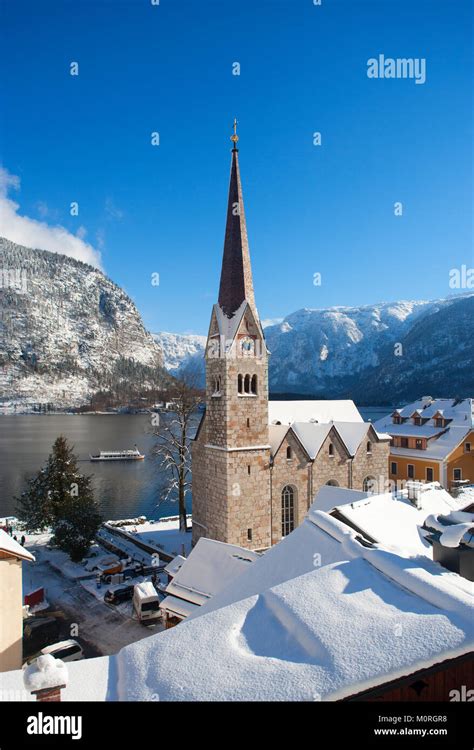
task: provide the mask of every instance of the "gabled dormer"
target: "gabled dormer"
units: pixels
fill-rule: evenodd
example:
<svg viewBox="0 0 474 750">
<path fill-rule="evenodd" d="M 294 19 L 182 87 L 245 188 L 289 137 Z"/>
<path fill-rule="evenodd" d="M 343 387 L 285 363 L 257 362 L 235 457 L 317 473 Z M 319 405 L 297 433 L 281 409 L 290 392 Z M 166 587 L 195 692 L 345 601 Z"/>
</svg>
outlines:
<svg viewBox="0 0 474 750">
<path fill-rule="evenodd" d="M 423 417 L 423 409 L 417 409 L 410 415 L 410 419 L 413 425 L 417 426 L 421 426 L 425 424 L 428 420 L 428 418 L 427 417 Z"/>
<path fill-rule="evenodd" d="M 402 424 L 402 422 L 401 409 L 395 409 L 391 416 L 392 418 L 392 423 L 397 425 Z"/>
<path fill-rule="evenodd" d="M 440 428 L 446 428 L 452 420 L 445 417 L 444 410 L 437 410 L 435 414 L 433 415 L 432 420 L 433 426 Z"/>
</svg>

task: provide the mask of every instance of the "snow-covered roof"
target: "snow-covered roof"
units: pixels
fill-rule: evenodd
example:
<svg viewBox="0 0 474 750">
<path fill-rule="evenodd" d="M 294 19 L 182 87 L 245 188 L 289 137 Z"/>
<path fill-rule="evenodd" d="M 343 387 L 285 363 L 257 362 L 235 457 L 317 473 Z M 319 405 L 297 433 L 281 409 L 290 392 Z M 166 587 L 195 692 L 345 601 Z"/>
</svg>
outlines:
<svg viewBox="0 0 474 750">
<path fill-rule="evenodd" d="M 164 569 L 164 572 L 171 576 L 175 576 L 182 566 L 186 559 L 183 555 L 178 555 L 172 559 Z"/>
<path fill-rule="evenodd" d="M 353 503 L 371 496 L 369 492 L 351 489 L 337 486 L 323 485 L 318 491 L 315 496 L 311 508 L 315 510 L 330 512 L 336 507 L 344 504 Z"/>
<path fill-rule="evenodd" d="M 469 431 L 462 427 L 450 426 L 439 437 L 429 441 L 427 445 L 427 449 L 420 451 L 420 458 L 428 458 L 440 461 L 448 457 L 452 452 L 466 437 Z M 402 448 L 398 447 L 390 447 L 390 453 L 394 455 L 407 456 L 413 456 L 415 449 Z"/>
<path fill-rule="evenodd" d="M 279 425 L 269 424 L 269 442 L 271 449 L 271 455 L 274 456 L 277 452 L 281 445 L 289 429 L 290 429 L 288 425 Z"/>
<path fill-rule="evenodd" d="M 392 414 L 386 415 L 375 423 L 375 427 L 378 432 L 386 432 L 392 435 L 423 437 L 430 438 L 427 449 L 422 452 L 421 457 L 440 461 L 448 457 L 474 427 L 474 399 L 468 398 L 458 401 L 451 399 L 432 399 L 425 397 L 398 410 L 403 418 L 410 418 L 417 410 L 421 410 L 421 418 L 430 420 L 419 426 L 409 423 L 400 425 L 392 424 Z M 413 455 L 413 449 L 408 448 L 392 447 L 390 452 L 394 455 L 407 456 Z M 450 420 L 446 428 L 436 427 L 434 420 L 436 413 L 442 413 L 443 419 Z"/>
<path fill-rule="evenodd" d="M 400 551 L 403 555 L 424 555 L 432 558 L 432 546 L 427 540 L 429 533 L 422 528 L 427 517 L 434 513 L 448 513 L 459 504 L 437 482 L 430 485 L 424 485 L 418 496 L 418 508 L 409 500 L 407 491 L 398 492 L 395 496 L 390 493 L 378 495 L 370 495 L 364 499 L 337 506 L 336 512 L 372 540 L 381 543 L 384 547 Z"/>
<path fill-rule="evenodd" d="M 291 427 L 307 452 L 310 458 L 314 460 L 318 454 L 331 429 L 334 428 L 345 446 L 350 456 L 354 456 L 362 442 L 366 440 L 371 424 L 363 422 L 344 422 L 336 421 L 331 423 L 297 422 L 292 423 Z M 387 440 L 391 437 L 376 433 L 378 439 L 383 440 Z M 284 425 L 280 426 L 270 425 L 270 427 L 282 429 Z"/>
<path fill-rule="evenodd" d="M 411 557 L 404 552 L 362 542 L 358 533 L 339 520 L 312 506 L 303 524 L 255 562 L 233 583 L 232 600 L 223 601 L 224 590 L 177 627 L 128 645 L 116 655 L 70 664 L 70 683 L 61 697 L 66 701 L 77 699 L 86 679 L 93 675 L 95 661 L 101 666 L 100 680 L 88 683 L 88 700 L 185 700 L 191 701 L 340 700 L 473 651 L 474 644 L 472 583 L 422 555 Z M 4 692 L 21 688 L 21 672 L 0 674 L 0 686 Z"/>
<path fill-rule="evenodd" d="M 0 529 L 0 552 L 22 559 L 33 561 L 35 560 L 34 556 L 21 545 L 13 539 L 13 537 L 2 529 Z"/>
<path fill-rule="evenodd" d="M 183 599 L 170 595 L 169 595 L 160 603 L 160 610 L 163 612 L 167 612 L 173 616 L 175 615 L 181 618 L 185 618 L 193 614 L 199 607 L 199 605 Z"/>
<path fill-rule="evenodd" d="M 439 540 L 442 545 L 448 547 L 456 548 L 462 544 L 472 547 L 474 547 L 474 513 L 459 511 L 452 511 L 446 514 L 433 514 L 428 516 L 425 520 L 425 527 L 430 530 L 434 530 L 440 532 L 440 536 Z"/>
<path fill-rule="evenodd" d="M 471 522 L 452 524 L 446 527 L 441 534 L 440 539 L 440 543 L 444 546 L 452 548 L 457 548 L 462 543 L 472 542 L 474 535 L 474 518 Z"/>
<path fill-rule="evenodd" d="M 157 596 L 157 592 L 152 582 L 150 581 L 144 581 L 135 585 L 134 594 L 137 594 L 140 599 L 144 599 Z"/>
<path fill-rule="evenodd" d="M 200 606 L 228 585 L 250 567 L 260 556 L 255 552 L 233 545 L 202 537 L 198 542 L 166 588 L 166 593 L 186 600 Z"/>
<path fill-rule="evenodd" d="M 307 422 L 294 422 L 291 426 L 295 433 L 307 452 L 312 461 L 317 456 L 333 425 L 331 424 L 323 424 Z"/>
<path fill-rule="evenodd" d="M 176 628 L 126 647 L 118 655 L 120 673 L 119 698 L 126 701 L 149 700 L 152 694 L 158 694 L 161 700 L 338 700 L 378 686 L 416 671 L 470 652 L 474 645 L 472 622 L 472 597 L 464 579 L 444 571 L 438 564 L 423 557 L 412 561 L 386 550 L 366 547 L 357 541 L 355 533 L 326 514 L 315 512 L 312 520 L 319 532 L 332 537 L 345 559 L 313 567 L 309 572 L 223 608 L 187 620 Z M 280 543 L 284 548 L 291 535 Z"/>
<path fill-rule="evenodd" d="M 413 423 L 407 422 L 408 423 L 390 425 L 390 434 L 393 436 L 402 436 L 415 437 L 431 439 L 442 434 L 446 428 L 440 427 L 435 427 L 427 423 L 421 426 L 414 425 Z"/>
<path fill-rule="evenodd" d="M 371 425 L 370 423 L 366 423 L 344 422 L 336 421 L 334 425 L 337 431 L 351 456 L 355 455 L 362 441 L 366 439 Z"/>
<path fill-rule="evenodd" d="M 269 401 L 269 423 L 291 424 L 294 422 L 306 422 L 313 421 L 321 423 L 328 423 L 332 421 L 355 422 L 363 422 L 363 418 L 352 400 L 304 400 L 300 401 Z"/>
</svg>

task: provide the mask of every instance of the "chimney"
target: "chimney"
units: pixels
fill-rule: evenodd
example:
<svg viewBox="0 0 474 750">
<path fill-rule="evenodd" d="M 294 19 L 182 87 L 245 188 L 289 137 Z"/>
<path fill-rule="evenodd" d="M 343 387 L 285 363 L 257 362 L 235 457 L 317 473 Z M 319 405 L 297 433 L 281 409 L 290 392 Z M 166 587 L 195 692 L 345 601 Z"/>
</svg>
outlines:
<svg viewBox="0 0 474 750">
<path fill-rule="evenodd" d="M 474 581 L 474 515 L 466 512 L 455 512 L 447 515 L 430 516 L 425 520 L 424 527 L 431 531 L 428 538 L 433 546 L 433 561 L 439 563 L 445 568 L 470 581 Z"/>
<path fill-rule="evenodd" d="M 47 688 L 36 690 L 31 690 L 32 694 L 36 695 L 36 700 L 42 702 L 61 702 L 61 689 L 65 687 L 65 685 L 61 685 L 54 688 Z"/>
<path fill-rule="evenodd" d="M 68 675 L 67 668 L 63 661 L 56 659 L 51 654 L 46 654 L 39 657 L 31 664 L 24 668 L 23 680 L 26 689 L 36 696 L 37 701 L 44 702 L 61 702 L 61 690 L 66 687 L 68 680 Z"/>
</svg>

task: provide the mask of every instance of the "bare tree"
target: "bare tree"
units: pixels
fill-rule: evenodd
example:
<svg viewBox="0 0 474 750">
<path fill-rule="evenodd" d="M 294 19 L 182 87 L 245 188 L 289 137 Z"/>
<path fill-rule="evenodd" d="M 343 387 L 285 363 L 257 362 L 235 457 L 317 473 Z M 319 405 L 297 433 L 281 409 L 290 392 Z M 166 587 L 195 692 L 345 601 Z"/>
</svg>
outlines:
<svg viewBox="0 0 474 750">
<path fill-rule="evenodd" d="M 180 375 L 166 392 L 166 400 L 172 403 L 170 413 L 163 417 L 159 416 L 158 424 L 154 424 L 154 433 L 157 438 L 157 444 L 154 450 L 161 460 L 160 467 L 165 471 L 166 481 L 160 503 L 172 498 L 178 500 L 180 531 L 187 531 L 186 507 L 185 502 L 192 485 L 191 480 L 191 460 L 190 441 L 194 434 L 199 420 L 199 407 L 204 401 L 204 392 L 199 386 L 200 375 L 198 367 L 190 366 Z"/>
</svg>

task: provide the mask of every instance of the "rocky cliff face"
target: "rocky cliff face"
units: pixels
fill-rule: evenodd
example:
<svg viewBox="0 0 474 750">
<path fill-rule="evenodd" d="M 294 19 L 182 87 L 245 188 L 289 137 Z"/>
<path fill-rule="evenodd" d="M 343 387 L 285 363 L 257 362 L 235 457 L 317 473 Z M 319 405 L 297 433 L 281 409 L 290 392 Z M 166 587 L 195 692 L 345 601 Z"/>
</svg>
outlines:
<svg viewBox="0 0 474 750">
<path fill-rule="evenodd" d="M 205 373 L 204 354 L 206 342 L 206 336 L 191 334 L 177 334 L 165 332 L 153 334 L 153 337 L 163 353 L 163 363 L 165 368 L 173 375 L 179 376 L 182 373 L 190 368 L 197 373 L 197 384 L 203 387 L 205 383 Z"/>
<path fill-rule="evenodd" d="M 45 251 L 28 249 L 0 237 L 0 402 L 50 402 L 57 406 L 77 406 L 86 402 L 96 391 L 116 389 L 132 393 L 139 389 L 157 388 L 169 379 L 162 367 L 162 353 L 158 345 L 144 327 L 139 313 L 131 299 L 99 270 L 69 257 Z"/>
</svg>

